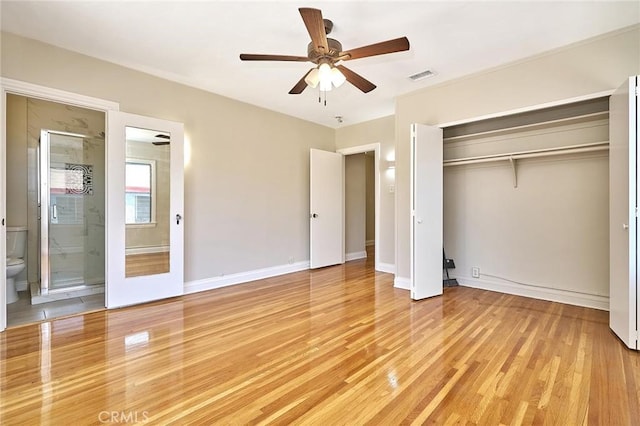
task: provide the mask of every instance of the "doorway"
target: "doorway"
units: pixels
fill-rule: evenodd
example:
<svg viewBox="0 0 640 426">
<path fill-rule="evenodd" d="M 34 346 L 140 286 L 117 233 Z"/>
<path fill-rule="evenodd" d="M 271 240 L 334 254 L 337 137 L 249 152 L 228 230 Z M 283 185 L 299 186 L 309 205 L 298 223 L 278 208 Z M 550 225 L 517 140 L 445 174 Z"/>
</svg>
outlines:
<svg viewBox="0 0 640 426">
<path fill-rule="evenodd" d="M 345 261 L 361 259 L 374 255 L 375 233 L 375 194 L 374 151 L 345 156 Z"/>
<path fill-rule="evenodd" d="M 380 270 L 380 158 L 380 143 L 364 145 L 341 149 L 336 151 L 345 156 L 345 214 L 345 260 L 348 261 L 366 257 L 369 251 L 374 251 L 375 269 Z M 350 219 L 347 205 L 352 200 L 349 195 L 349 184 L 357 183 L 353 187 L 356 197 L 360 198 L 361 211 L 356 210 L 354 214 L 355 223 L 361 222 L 357 228 L 349 225 Z M 350 179 L 346 162 L 352 162 L 351 158 L 361 158 L 354 163 L 362 162 L 355 167 L 356 173 L 363 177 L 359 184 Z"/>
<path fill-rule="evenodd" d="M 66 213 L 73 211 L 84 214 L 78 191 L 93 189 L 93 201 L 101 198 L 104 205 L 105 196 L 99 194 L 99 175 L 104 179 L 104 159 L 106 112 L 120 109 L 117 103 L 110 102 L 19 81 L 2 78 L 1 83 L 2 90 L 0 106 L 0 115 L 5 123 L 5 131 L 0 132 L 0 175 L 2 179 L 0 186 L 0 211 L 3 225 L 0 229 L 0 245 L 6 248 L 8 225 L 21 225 L 11 227 L 12 232 L 17 229 L 26 231 L 26 246 L 23 257 L 25 268 L 14 279 L 18 293 L 22 296 L 17 303 L 7 304 L 7 258 L 0 258 L 0 327 L 1 332 L 8 325 L 14 325 L 104 308 L 104 286 L 99 284 L 104 282 L 104 260 L 95 255 L 97 268 L 88 268 L 95 272 L 92 277 L 83 276 L 83 282 L 78 281 L 79 268 L 75 271 L 68 269 L 54 279 L 48 274 L 50 287 L 48 295 L 52 300 L 40 300 L 46 303 L 32 304 L 31 291 L 38 292 L 40 288 L 41 268 L 41 230 L 39 218 L 43 216 L 38 202 L 45 193 L 38 182 L 42 170 L 39 163 L 40 141 L 43 129 L 59 133 L 70 133 L 83 136 L 79 139 L 66 140 L 63 144 L 96 144 L 102 147 L 102 160 L 93 158 L 88 153 L 78 154 L 77 161 L 63 161 L 65 167 L 54 167 L 54 174 L 65 183 L 69 176 L 69 185 L 56 188 L 62 204 L 56 203 L 56 215 L 60 224 L 63 206 L 76 205 L 76 209 L 67 209 Z M 85 240 L 91 226 L 90 220 L 76 217 L 80 235 L 84 233 Z M 97 232 L 101 238 L 93 239 L 93 246 L 100 247 L 105 251 L 105 229 L 104 221 Z M 91 172 L 74 169 L 73 164 L 91 164 Z M 97 218 L 101 216 L 98 206 L 93 206 L 92 210 Z M 85 294 L 71 294 L 81 286 Z M 51 212 L 48 208 L 44 215 L 48 219 Z M 58 282 L 58 278 L 63 276 L 68 279 Z M 85 143 L 82 139 L 92 139 Z"/>
<path fill-rule="evenodd" d="M 7 212 L 6 221 L 10 246 L 6 257 L 12 264 L 21 263 L 24 268 L 6 283 L 8 325 L 15 325 L 104 307 L 105 235 L 105 112 L 8 93 L 6 100 L 7 112 L 6 141 L 7 167 L 5 176 Z M 24 229 L 22 233 L 14 233 L 14 229 Z"/>
</svg>

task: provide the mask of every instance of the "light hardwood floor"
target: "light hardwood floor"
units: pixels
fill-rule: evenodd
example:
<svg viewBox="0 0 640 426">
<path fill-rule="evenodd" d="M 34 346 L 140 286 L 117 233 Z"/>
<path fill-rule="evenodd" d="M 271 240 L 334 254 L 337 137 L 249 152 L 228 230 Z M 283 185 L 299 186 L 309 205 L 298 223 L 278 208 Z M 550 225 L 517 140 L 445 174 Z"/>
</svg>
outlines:
<svg viewBox="0 0 640 426">
<path fill-rule="evenodd" d="M 125 259 L 125 277 L 132 277 L 146 275 L 151 275 L 161 273 L 169 272 L 169 252 L 163 252 L 161 253 L 139 254 L 127 255 Z"/>
<path fill-rule="evenodd" d="M 628 425 L 640 423 L 640 355 L 625 348 L 608 328 L 606 312 L 462 287 L 445 289 L 444 296 L 412 303 L 406 291 L 394 289 L 391 275 L 373 272 L 371 263 L 362 260 L 331 268 L 302 272 L 150 304 L 89 314 L 10 329 L 0 335 L 0 424 L 98 424 L 107 420 L 135 420 L 152 424 L 253 424 L 264 423 L 325 425 L 453 424 L 484 424 Z"/>
</svg>

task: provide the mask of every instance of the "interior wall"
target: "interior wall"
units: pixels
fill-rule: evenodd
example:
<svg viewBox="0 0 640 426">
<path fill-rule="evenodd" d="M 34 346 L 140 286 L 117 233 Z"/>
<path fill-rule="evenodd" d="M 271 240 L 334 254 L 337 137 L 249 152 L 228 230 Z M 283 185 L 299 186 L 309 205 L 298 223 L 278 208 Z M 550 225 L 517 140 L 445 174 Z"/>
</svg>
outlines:
<svg viewBox="0 0 640 426">
<path fill-rule="evenodd" d="M 180 84 L 158 78 L 117 65 L 15 35 L 2 33 L 1 74 L 5 77 L 117 102 L 122 111 L 172 120 L 184 123 L 187 149 L 185 172 L 185 281 L 192 281 L 309 260 L 309 148 L 315 148 L 333 151 L 335 147 L 334 129 L 318 125 Z"/>
<path fill-rule="evenodd" d="M 365 188 L 366 196 L 366 222 L 365 239 L 366 245 L 373 245 L 375 241 L 375 157 L 373 152 L 368 152 L 365 156 L 365 174 L 366 190 Z"/>
<path fill-rule="evenodd" d="M 395 270 L 395 176 L 392 169 L 385 168 L 386 161 L 395 159 L 395 116 L 389 116 L 357 124 L 338 128 L 335 132 L 335 139 L 336 149 L 340 149 L 371 144 L 379 143 L 381 148 L 380 157 L 381 166 L 380 175 L 380 208 L 379 214 L 380 232 L 378 246 L 380 251 L 379 256 L 380 265 L 382 269 L 390 272 Z"/>
<path fill-rule="evenodd" d="M 10 180 L 6 188 L 6 205 L 7 226 L 27 226 L 27 98 L 20 96 L 9 95 L 7 99 L 6 108 L 6 177 Z"/>
<path fill-rule="evenodd" d="M 435 125 L 480 117 L 616 89 L 628 76 L 640 73 L 640 25 L 629 28 L 469 76 L 399 97 L 396 103 L 396 191 L 397 276 L 406 279 L 410 276 L 410 124 L 417 123 Z M 542 210 L 521 212 L 532 219 L 534 214 L 554 215 L 555 206 L 542 197 L 540 201 Z M 577 187 L 575 197 L 588 197 L 591 189 L 586 182 Z M 521 196 L 525 191 L 514 192 L 512 196 Z M 522 174 L 522 179 L 526 179 L 526 166 Z M 580 256 L 574 253 L 565 253 L 565 256 Z M 502 238 L 502 232 L 491 238 Z M 465 208 L 472 209 L 477 207 L 468 204 Z M 483 227 L 483 223 L 476 223 L 476 227 Z M 511 250 L 519 250 L 518 245 Z M 487 202 L 496 202 L 490 198 Z M 467 232 L 465 228 L 458 232 Z"/>
<path fill-rule="evenodd" d="M 524 285 L 549 288 L 587 295 L 609 297 L 609 260 L 608 157 L 606 150 L 597 152 L 516 160 L 517 187 L 514 187 L 513 171 L 508 161 L 444 167 L 444 241 L 447 257 L 455 259 L 456 267 L 451 274 L 467 284 L 489 287 L 494 283 L 501 285 Z M 548 125 L 531 130 L 444 142 L 444 160 L 519 151 L 526 149 L 542 149 L 608 141 L 608 118 L 604 118 L 570 123 Z M 473 266 L 480 269 L 480 279 L 473 279 L 471 272 Z"/>
<path fill-rule="evenodd" d="M 365 153 L 345 156 L 345 243 L 346 259 L 350 260 L 364 257 L 365 249 L 366 225 L 366 180 Z"/>
</svg>

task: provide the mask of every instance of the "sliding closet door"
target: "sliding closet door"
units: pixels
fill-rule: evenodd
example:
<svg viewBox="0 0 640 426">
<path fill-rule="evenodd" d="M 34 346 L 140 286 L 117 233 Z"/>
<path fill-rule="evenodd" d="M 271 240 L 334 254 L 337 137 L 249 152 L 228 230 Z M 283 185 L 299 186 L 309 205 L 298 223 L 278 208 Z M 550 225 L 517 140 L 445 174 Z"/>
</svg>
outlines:
<svg viewBox="0 0 640 426">
<path fill-rule="evenodd" d="M 638 78 L 633 76 L 613 94 L 610 99 L 610 229 L 610 327 L 627 346 L 633 349 L 638 349 L 637 288 L 637 211 L 638 201 L 637 172 L 638 159 L 637 144 L 639 115 L 637 94 Z"/>
<path fill-rule="evenodd" d="M 442 128 L 415 124 L 412 126 L 411 175 L 411 209 L 412 213 L 411 226 L 411 298 L 417 300 L 443 294 L 442 270 L 443 222 L 443 135 Z"/>
<path fill-rule="evenodd" d="M 183 294 L 183 147 L 183 124 L 174 122 L 118 112 L 109 114 L 107 155 L 109 187 L 108 192 L 108 273 L 106 287 L 106 305 L 111 308 L 166 298 Z"/>
</svg>

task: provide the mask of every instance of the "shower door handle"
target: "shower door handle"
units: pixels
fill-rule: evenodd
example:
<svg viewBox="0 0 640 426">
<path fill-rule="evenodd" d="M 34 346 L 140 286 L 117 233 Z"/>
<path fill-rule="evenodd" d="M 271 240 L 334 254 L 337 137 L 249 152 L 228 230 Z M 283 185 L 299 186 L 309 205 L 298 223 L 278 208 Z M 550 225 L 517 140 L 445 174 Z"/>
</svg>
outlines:
<svg viewBox="0 0 640 426">
<path fill-rule="evenodd" d="M 56 219 L 57 221 L 57 206 L 55 203 L 52 207 L 52 219 Z"/>
</svg>

